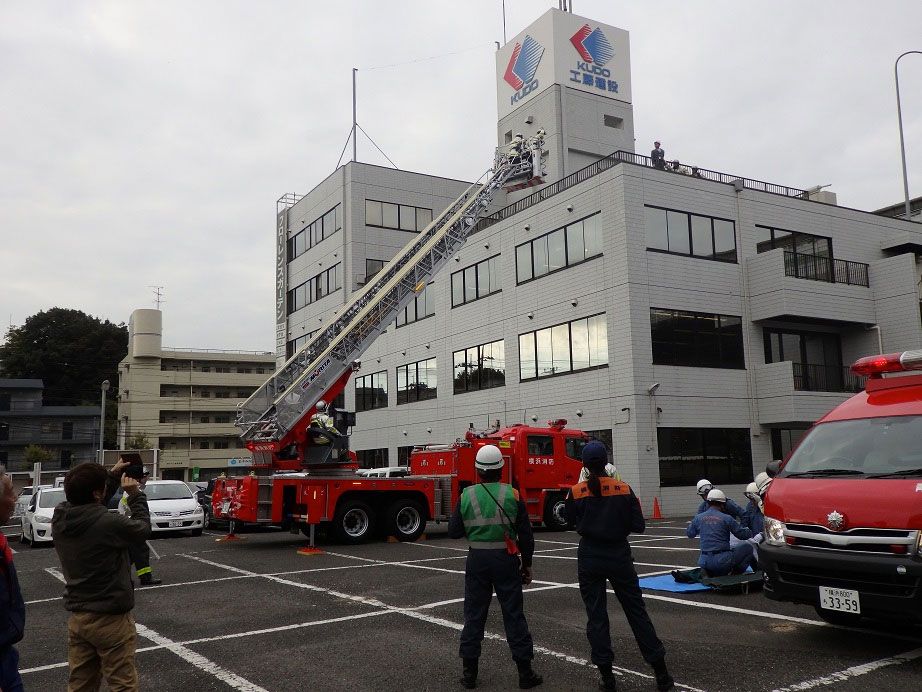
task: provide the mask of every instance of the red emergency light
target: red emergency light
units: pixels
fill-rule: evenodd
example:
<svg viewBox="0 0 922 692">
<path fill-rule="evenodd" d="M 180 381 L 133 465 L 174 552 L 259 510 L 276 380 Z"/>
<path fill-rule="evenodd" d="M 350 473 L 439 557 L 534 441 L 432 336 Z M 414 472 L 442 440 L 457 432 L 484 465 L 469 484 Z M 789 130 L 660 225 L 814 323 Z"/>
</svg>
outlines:
<svg viewBox="0 0 922 692">
<path fill-rule="evenodd" d="M 866 357 L 858 360 L 850 366 L 851 372 L 856 375 L 863 376 L 879 377 L 885 373 L 910 371 L 915 370 L 922 370 L 922 350 L 916 350 L 899 353 L 884 354 Z"/>
</svg>

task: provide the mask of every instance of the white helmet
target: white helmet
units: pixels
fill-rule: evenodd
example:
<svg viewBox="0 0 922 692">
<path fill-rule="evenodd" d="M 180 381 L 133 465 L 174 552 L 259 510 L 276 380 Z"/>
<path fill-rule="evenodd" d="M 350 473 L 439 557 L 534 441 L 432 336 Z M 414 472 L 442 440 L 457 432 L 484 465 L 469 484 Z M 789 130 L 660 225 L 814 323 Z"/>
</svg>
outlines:
<svg viewBox="0 0 922 692">
<path fill-rule="evenodd" d="M 759 496 L 759 492 L 758 487 L 755 482 L 750 482 L 747 486 L 744 493 L 746 497 L 753 500 L 757 500 Z"/>
<path fill-rule="evenodd" d="M 696 492 L 700 495 L 704 496 L 714 487 L 708 479 L 702 479 L 698 481 L 696 488 Z"/>
<path fill-rule="evenodd" d="M 322 399 L 317 401 L 315 408 L 318 413 L 322 413 L 326 412 L 327 408 L 327 403 Z"/>
<path fill-rule="evenodd" d="M 772 481 L 772 480 L 768 475 L 763 473 L 756 477 L 755 485 L 756 485 L 758 494 L 764 497 L 764 495 Z"/>
<path fill-rule="evenodd" d="M 707 495 L 707 502 L 718 502 L 725 503 L 727 498 L 723 491 L 715 488 L 709 491 Z"/>
<path fill-rule="evenodd" d="M 504 464 L 504 460 L 501 452 L 498 447 L 491 445 L 485 445 L 478 450 L 475 460 L 475 468 L 481 470 L 503 469 Z"/>
</svg>

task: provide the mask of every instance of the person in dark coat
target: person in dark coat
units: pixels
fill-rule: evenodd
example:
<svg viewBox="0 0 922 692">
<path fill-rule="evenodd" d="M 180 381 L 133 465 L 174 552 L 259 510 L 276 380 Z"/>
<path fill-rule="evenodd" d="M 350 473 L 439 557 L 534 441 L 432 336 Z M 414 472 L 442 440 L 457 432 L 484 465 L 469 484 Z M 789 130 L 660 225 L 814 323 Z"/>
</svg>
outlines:
<svg viewBox="0 0 922 692">
<path fill-rule="evenodd" d="M 664 171 L 666 167 L 664 150 L 661 147 L 659 141 L 654 141 L 654 148 L 651 152 L 652 165 L 656 168 Z"/>
<path fill-rule="evenodd" d="M 25 626 L 25 606 L 12 556 L 12 552 L 4 535 L 0 532 L 0 691 L 5 692 L 22 692 L 23 685 L 18 669 L 19 654 L 14 645 L 22 640 Z M 16 498 L 10 477 L 0 467 L 0 525 L 8 524 L 15 506 Z"/>
<path fill-rule="evenodd" d="M 606 448 L 601 442 L 591 441 L 582 449 L 582 462 L 589 471 L 589 479 L 572 487 L 566 501 L 566 515 L 581 537 L 578 549 L 578 581 L 587 614 L 586 634 L 591 648 L 591 662 L 597 666 L 601 676 L 599 687 L 603 690 L 614 690 L 616 685 L 612 667 L 614 659 L 607 606 L 606 582 L 610 582 L 621 605 L 645 661 L 653 667 L 658 691 L 672 690 L 675 684 L 665 664 L 665 648 L 658 637 L 645 607 L 627 538 L 630 533 L 642 533 L 645 529 L 645 522 L 639 502 L 629 485 L 609 477 L 605 473 L 607 458 Z"/>
<path fill-rule="evenodd" d="M 494 445 L 486 444 L 477 451 L 475 465 L 480 482 L 463 490 L 449 520 L 448 535 L 452 538 L 467 538 L 470 546 L 465 569 L 464 626 L 461 633 L 459 651 L 463 664 L 462 685 L 469 689 L 476 687 L 481 646 L 488 612 L 494 590 L 502 611 L 507 641 L 519 673 L 519 689 L 529 689 L 541 684 L 544 678 L 532 669 L 534 654 L 533 642 L 524 613 L 523 584 L 531 584 L 534 540 L 526 507 L 517 490 L 510 485 L 499 482 L 504 462 L 501 451 Z M 521 552 L 521 568 L 517 553 Z"/>
</svg>

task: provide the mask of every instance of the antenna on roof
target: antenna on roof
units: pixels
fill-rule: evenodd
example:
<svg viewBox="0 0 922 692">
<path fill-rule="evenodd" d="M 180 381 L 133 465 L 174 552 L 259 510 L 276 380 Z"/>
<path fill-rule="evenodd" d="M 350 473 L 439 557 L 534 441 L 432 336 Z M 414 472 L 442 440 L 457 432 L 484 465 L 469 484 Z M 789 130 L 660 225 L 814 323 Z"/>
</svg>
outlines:
<svg viewBox="0 0 922 692">
<path fill-rule="evenodd" d="M 157 310 L 160 310 L 161 304 L 165 302 L 162 297 L 163 294 L 162 289 L 165 287 L 161 286 L 148 286 L 152 288 L 155 295 L 155 305 Z"/>
</svg>

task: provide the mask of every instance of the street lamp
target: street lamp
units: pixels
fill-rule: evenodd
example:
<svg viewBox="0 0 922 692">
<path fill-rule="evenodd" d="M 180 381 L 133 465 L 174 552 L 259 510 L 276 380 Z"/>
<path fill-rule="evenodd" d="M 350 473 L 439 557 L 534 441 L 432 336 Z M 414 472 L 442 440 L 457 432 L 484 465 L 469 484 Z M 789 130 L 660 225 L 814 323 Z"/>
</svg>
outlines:
<svg viewBox="0 0 922 692">
<path fill-rule="evenodd" d="M 907 221 L 911 221 L 909 192 L 903 130 L 901 111 L 898 75 L 898 64 L 900 60 L 907 55 L 912 54 L 917 54 L 922 55 L 922 51 L 914 50 L 905 52 L 896 59 L 894 67 L 899 129 L 901 150 L 905 205 L 905 216 Z"/>
<path fill-rule="evenodd" d="M 103 465 L 104 461 L 103 455 L 104 447 L 104 426 L 105 420 L 106 394 L 110 387 L 110 383 L 109 380 L 104 380 L 101 384 L 101 411 L 99 433 L 99 448 L 98 463 Z"/>
</svg>

